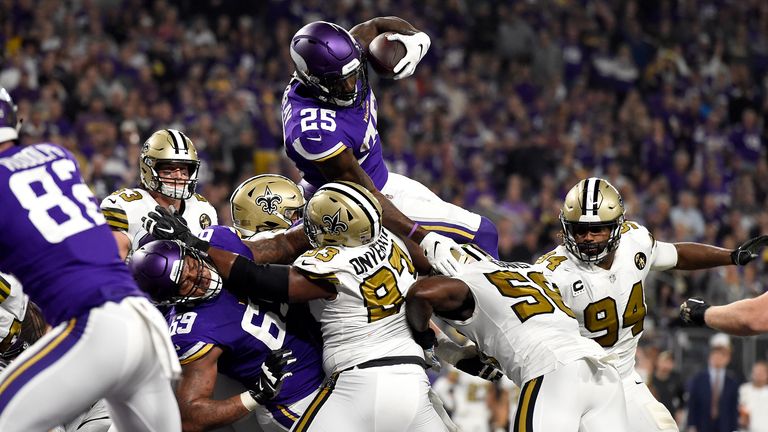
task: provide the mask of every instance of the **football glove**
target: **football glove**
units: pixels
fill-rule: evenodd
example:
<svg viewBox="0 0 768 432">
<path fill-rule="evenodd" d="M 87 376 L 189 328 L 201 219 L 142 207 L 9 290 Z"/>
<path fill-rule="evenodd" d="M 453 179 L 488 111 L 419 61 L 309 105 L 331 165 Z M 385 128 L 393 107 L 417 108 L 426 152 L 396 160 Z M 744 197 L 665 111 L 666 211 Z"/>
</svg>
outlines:
<svg viewBox="0 0 768 432">
<path fill-rule="evenodd" d="M 690 298 L 680 305 L 680 311 L 679 316 L 686 324 L 702 326 L 705 325 L 705 313 L 708 308 L 711 307 L 707 302 L 699 298 Z"/>
<path fill-rule="evenodd" d="M 745 265 L 754 259 L 758 257 L 758 251 L 768 244 L 768 235 L 762 235 L 746 241 L 740 245 L 734 250 L 731 253 L 731 260 L 734 265 Z"/>
<path fill-rule="evenodd" d="M 406 47 L 406 54 L 393 69 L 395 74 L 393 78 L 397 80 L 411 76 L 414 72 L 418 64 L 427 52 L 431 45 L 431 41 L 428 35 L 422 31 L 411 35 L 397 33 L 387 36 L 388 41 L 400 41 Z"/>
<path fill-rule="evenodd" d="M 454 276 L 458 274 L 459 270 L 459 264 L 455 256 L 460 256 L 461 252 L 460 246 L 453 240 L 435 232 L 428 232 L 426 236 L 420 241 L 420 246 L 424 252 L 427 259 L 434 270 L 446 276 Z M 455 251 L 456 255 L 452 252 Z"/>
<path fill-rule="evenodd" d="M 187 246 L 202 252 L 206 252 L 210 247 L 210 243 L 200 239 L 192 234 L 185 221 L 180 215 L 158 205 L 155 207 L 155 211 L 149 212 L 146 216 L 142 218 L 142 225 L 147 232 L 157 239 L 162 240 L 179 240 Z"/>
<path fill-rule="evenodd" d="M 460 360 L 456 362 L 455 367 L 460 370 L 471 375 L 477 376 L 484 379 L 492 382 L 496 382 L 503 376 L 503 372 L 501 371 L 497 361 L 495 359 L 486 356 L 479 351 L 476 356 Z"/>
<path fill-rule="evenodd" d="M 261 366 L 262 372 L 255 385 L 255 388 L 248 391 L 249 394 L 256 403 L 263 404 L 267 401 L 273 399 L 279 392 L 285 380 L 293 374 L 285 370 L 286 366 L 295 362 L 296 360 L 290 349 L 280 349 L 271 352 Z"/>
</svg>

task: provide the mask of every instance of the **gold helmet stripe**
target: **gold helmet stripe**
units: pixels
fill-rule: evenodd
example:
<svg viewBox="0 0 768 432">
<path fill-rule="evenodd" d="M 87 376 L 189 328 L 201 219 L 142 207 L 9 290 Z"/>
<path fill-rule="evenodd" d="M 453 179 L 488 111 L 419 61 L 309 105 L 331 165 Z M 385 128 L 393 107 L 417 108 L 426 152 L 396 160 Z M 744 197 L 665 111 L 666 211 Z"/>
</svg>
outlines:
<svg viewBox="0 0 768 432">
<path fill-rule="evenodd" d="M 166 129 L 172 138 L 176 154 L 178 154 L 182 151 L 188 154 L 189 150 L 186 141 L 186 137 L 179 131 L 175 129 Z"/>
</svg>

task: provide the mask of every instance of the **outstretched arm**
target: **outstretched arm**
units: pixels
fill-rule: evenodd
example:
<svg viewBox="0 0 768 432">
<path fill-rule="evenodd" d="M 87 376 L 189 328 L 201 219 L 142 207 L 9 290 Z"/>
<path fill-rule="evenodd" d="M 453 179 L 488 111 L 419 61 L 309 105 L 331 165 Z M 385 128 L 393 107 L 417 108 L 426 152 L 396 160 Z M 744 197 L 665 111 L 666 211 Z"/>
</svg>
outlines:
<svg viewBox="0 0 768 432">
<path fill-rule="evenodd" d="M 303 230 L 301 225 L 288 230 L 284 233 L 271 238 L 252 241 L 243 241 L 244 244 L 249 247 L 256 263 L 265 263 L 288 264 L 292 262 L 302 253 L 312 248 L 309 241 Z"/>
<path fill-rule="evenodd" d="M 765 312 L 768 308 L 768 292 L 755 298 L 740 300 L 727 305 L 717 306 L 712 306 L 700 298 L 690 298 L 680 306 L 680 318 L 688 324 L 702 325 L 731 334 L 740 336 L 755 335 L 768 332 L 768 316 Z"/>
<path fill-rule="evenodd" d="M 737 301 L 727 305 L 710 307 L 705 314 L 705 323 L 710 327 L 730 334 L 742 336 L 751 335 L 755 335 L 768 332 L 768 313 L 764 312 L 768 309 L 768 293 L 764 293 L 759 297 Z"/>
<path fill-rule="evenodd" d="M 225 288 L 239 297 L 248 297 L 253 299 L 270 301 L 298 303 L 320 298 L 332 298 L 337 294 L 330 285 L 322 283 L 322 281 L 315 282 L 307 278 L 294 267 L 280 264 L 257 264 L 244 257 L 222 249 L 211 247 L 208 251 L 208 255 L 223 278 L 226 279 Z"/>
<path fill-rule="evenodd" d="M 741 244 L 735 250 L 730 250 L 714 246 L 696 243 L 674 243 L 677 250 L 678 258 L 677 264 L 674 268 L 686 270 L 693 270 L 733 264 L 736 265 L 746 265 L 754 259 L 758 257 L 759 252 L 768 244 L 768 235 L 761 235 L 748 240 Z"/>
<path fill-rule="evenodd" d="M 673 268 L 683 270 L 691 270 L 702 269 L 733 264 L 731 258 L 731 250 L 705 244 L 684 242 L 686 243 L 674 243 L 678 256 L 677 265 Z"/>
</svg>

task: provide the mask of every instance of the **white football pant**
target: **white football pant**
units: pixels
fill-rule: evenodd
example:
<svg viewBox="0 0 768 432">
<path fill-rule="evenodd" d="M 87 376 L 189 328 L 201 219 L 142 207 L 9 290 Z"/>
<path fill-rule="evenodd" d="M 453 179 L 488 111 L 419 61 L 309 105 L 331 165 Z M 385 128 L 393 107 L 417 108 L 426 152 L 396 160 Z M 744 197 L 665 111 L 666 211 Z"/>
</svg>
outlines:
<svg viewBox="0 0 768 432">
<path fill-rule="evenodd" d="M 676 422 L 665 406 L 656 400 L 648 387 L 642 380 L 640 376 L 636 372 L 623 380 L 623 385 L 625 393 L 628 414 L 632 432 L 678 432 L 679 429 Z"/>
<path fill-rule="evenodd" d="M 567 364 L 554 371 L 533 379 L 524 384 L 521 390 L 516 416 L 510 426 L 511 432 L 629 432 L 624 393 L 619 373 L 613 365 L 590 359 L 581 359 Z"/>
<path fill-rule="evenodd" d="M 335 375 L 335 385 L 330 377 L 291 431 L 299 432 L 311 431 L 316 432 L 418 432 L 447 431 L 446 427 L 429 400 L 429 382 L 423 367 L 412 364 L 400 364 L 396 365 L 347 370 Z"/>
<path fill-rule="evenodd" d="M 0 375 L 0 430 L 4 432 L 45 431 L 71 420 L 90 408 L 94 401 L 104 397 L 116 428 L 121 431 L 140 432 L 175 432 L 181 430 L 180 415 L 170 380 L 180 374 L 180 366 L 170 339 L 164 318 L 147 299 L 140 297 L 129 297 L 118 303 L 108 302 L 80 316 L 61 323 L 18 357 Z"/>
</svg>

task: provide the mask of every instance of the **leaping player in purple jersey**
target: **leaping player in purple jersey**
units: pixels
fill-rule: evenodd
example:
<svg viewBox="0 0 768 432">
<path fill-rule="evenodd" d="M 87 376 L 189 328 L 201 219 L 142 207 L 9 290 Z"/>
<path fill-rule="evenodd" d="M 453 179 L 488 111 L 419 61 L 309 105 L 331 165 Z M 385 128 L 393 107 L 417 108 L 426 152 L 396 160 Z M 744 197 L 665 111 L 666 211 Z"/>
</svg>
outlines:
<svg viewBox="0 0 768 432">
<path fill-rule="evenodd" d="M 498 233 L 489 219 L 444 201 L 419 182 L 388 171 L 382 156 L 381 140 L 377 130 L 377 101 L 368 85 L 365 55 L 368 45 L 378 34 L 390 31 L 397 32 L 389 39 L 401 41 L 407 48 L 406 55 L 395 68 L 397 80 L 409 76 L 430 47 L 430 37 L 398 17 L 379 17 L 357 25 L 348 31 L 333 23 L 318 21 L 302 27 L 294 36 L 290 44 L 290 52 L 296 71 L 283 96 L 282 107 L 285 152 L 303 173 L 303 185 L 309 193 L 330 181 L 352 181 L 365 187 L 374 194 L 383 207 L 385 227 L 402 237 L 418 241 L 433 267 L 443 273 L 453 273 L 458 266 L 451 252 L 460 250 L 453 239 L 463 243 L 472 242 L 497 257 Z"/>
<path fill-rule="evenodd" d="M 94 401 L 104 397 L 117 429 L 125 431 L 181 431 L 181 421 L 171 382 L 181 371 L 163 317 L 139 289 L 119 255 L 113 236 L 90 190 L 83 180 L 74 156 L 58 145 L 43 143 L 22 147 L 18 145 L 18 125 L 15 105 L 5 89 L 0 89 L 0 206 L 3 210 L 0 227 L 4 234 L 0 242 L 0 271 L 15 275 L 32 301 L 39 305 L 52 330 L 18 356 L 0 375 L 0 430 L 7 432 L 43 431 L 67 422 L 90 407 Z"/>
</svg>

